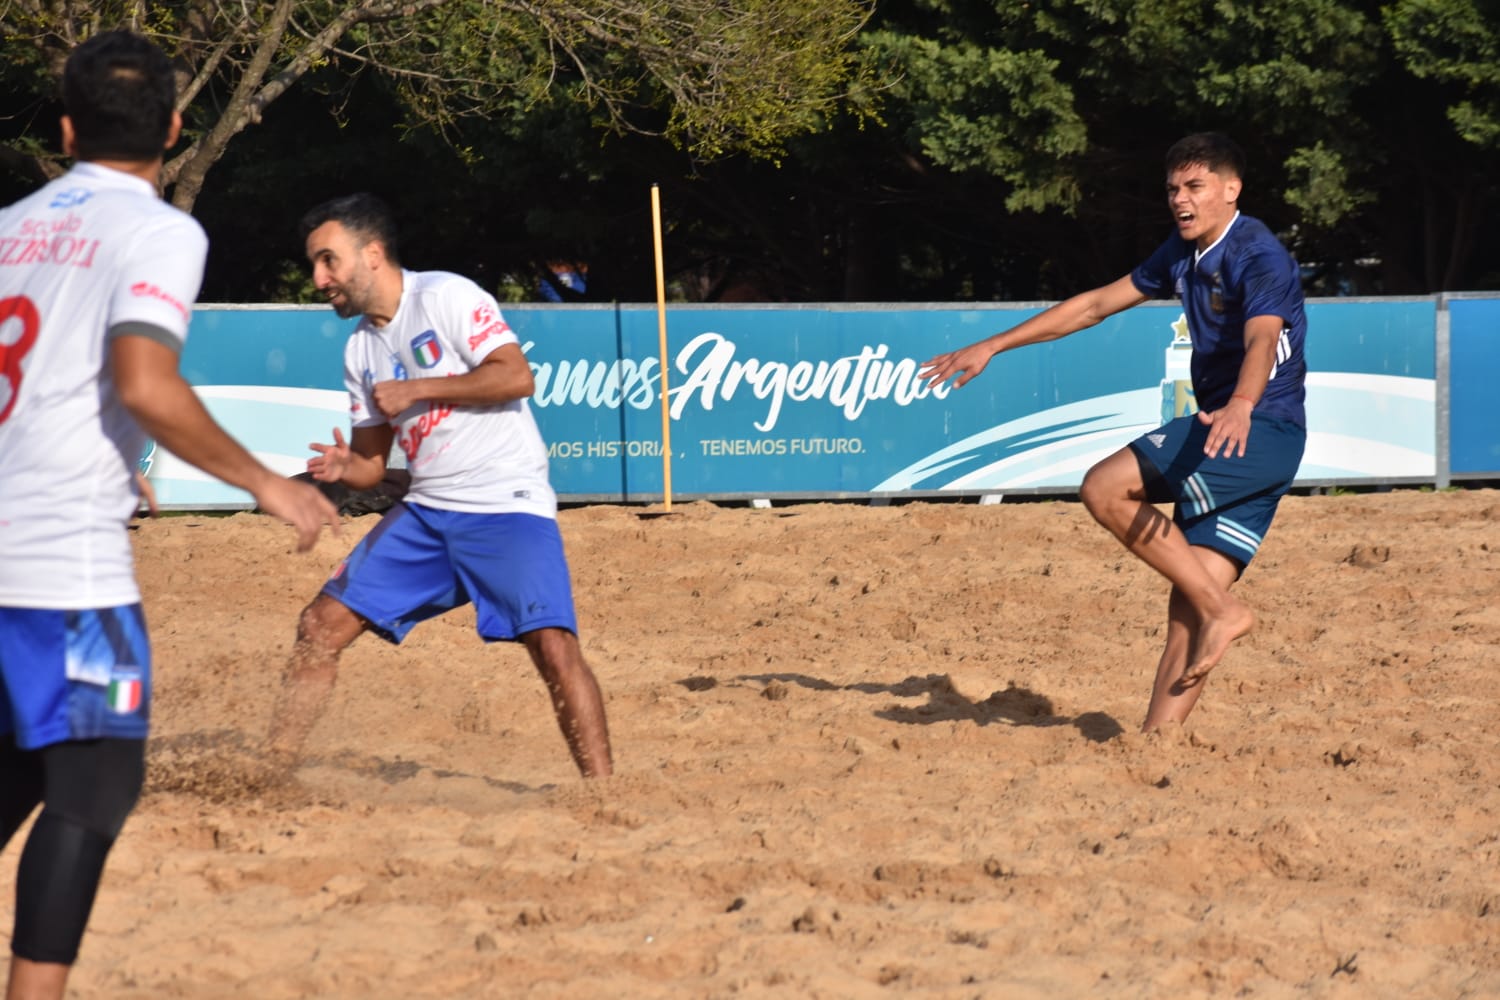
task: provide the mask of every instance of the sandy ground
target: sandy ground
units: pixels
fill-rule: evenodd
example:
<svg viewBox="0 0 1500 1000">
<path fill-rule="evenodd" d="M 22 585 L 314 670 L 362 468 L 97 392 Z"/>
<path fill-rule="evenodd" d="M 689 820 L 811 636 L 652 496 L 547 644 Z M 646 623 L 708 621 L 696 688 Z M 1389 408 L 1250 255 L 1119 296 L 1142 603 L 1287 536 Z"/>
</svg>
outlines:
<svg viewBox="0 0 1500 1000">
<path fill-rule="evenodd" d="M 77 997 L 409 998 L 414 997 L 1499 997 L 1500 985 L 1500 492 L 1291 497 L 1240 591 L 1260 612 L 1261 626 L 1230 650 L 1188 726 L 1144 737 L 1137 732 L 1163 631 L 1165 584 L 1126 555 L 1076 504 L 809 504 L 762 510 L 680 502 L 671 510 L 592 506 L 562 512 L 586 650 L 606 692 L 619 774 L 598 783 L 577 779 L 539 683 L 518 646 L 483 646 L 463 611 L 420 627 L 400 649 L 365 637 L 346 653 L 337 692 L 292 789 L 259 791 L 250 778 L 298 611 L 375 516 L 353 519 L 309 555 L 294 554 L 289 530 L 260 515 L 174 517 L 141 524 L 135 534 L 159 684 L 147 792 L 115 850 L 72 984 Z M 0 899 L 11 899 L 18 843 L 0 861 Z"/>
</svg>

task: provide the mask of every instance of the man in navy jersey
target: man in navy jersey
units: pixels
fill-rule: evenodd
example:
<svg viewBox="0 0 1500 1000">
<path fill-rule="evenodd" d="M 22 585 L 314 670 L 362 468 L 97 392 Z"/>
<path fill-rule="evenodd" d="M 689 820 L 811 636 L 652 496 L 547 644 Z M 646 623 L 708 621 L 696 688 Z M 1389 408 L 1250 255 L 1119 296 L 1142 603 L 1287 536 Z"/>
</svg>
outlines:
<svg viewBox="0 0 1500 1000">
<path fill-rule="evenodd" d="M 1200 696 L 1204 681 L 1233 641 L 1253 628 L 1254 613 L 1228 590 L 1252 560 L 1301 461 L 1306 438 L 1304 404 L 1306 322 L 1297 263 L 1262 222 L 1238 213 L 1245 157 L 1235 142 L 1216 132 L 1182 138 L 1166 154 L 1166 195 L 1176 230 L 1140 267 L 1111 283 L 1072 297 L 1003 332 L 925 362 L 922 372 L 932 386 L 952 377 L 955 388 L 972 381 L 999 352 L 1070 335 L 1151 298 L 1180 297 L 1193 343 L 1191 374 L 1199 409 L 1139 438 L 1089 469 L 1080 496 L 1090 513 L 1138 557 L 1171 581 L 1167 635 L 1143 729 L 1185 720 Z M 1152 505 L 1170 501 L 1176 506 L 1170 520 Z"/>
</svg>

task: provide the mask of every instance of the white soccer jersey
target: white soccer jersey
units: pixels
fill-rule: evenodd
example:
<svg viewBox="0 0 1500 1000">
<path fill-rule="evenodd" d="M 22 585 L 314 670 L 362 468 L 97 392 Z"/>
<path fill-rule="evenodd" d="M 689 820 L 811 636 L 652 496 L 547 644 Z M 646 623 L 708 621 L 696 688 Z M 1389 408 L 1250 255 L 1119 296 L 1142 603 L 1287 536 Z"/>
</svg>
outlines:
<svg viewBox="0 0 1500 1000">
<path fill-rule="evenodd" d="M 208 240 L 192 217 L 162 202 L 146 180 L 83 162 L 33 194 L 0 211 L 0 606 L 65 609 L 115 606 L 139 601 L 126 525 L 139 504 L 134 478 L 146 436 L 119 401 L 108 367 L 107 337 L 123 331 L 170 338 L 180 350 L 201 281 Z"/>
<path fill-rule="evenodd" d="M 396 379 L 444 377 L 472 372 L 493 349 L 519 341 L 504 319 L 494 298 L 468 279 L 452 273 L 403 271 L 403 289 L 396 315 L 382 328 L 362 319 L 345 348 L 345 379 L 350 395 L 353 426 L 392 424 L 412 478 L 406 499 L 435 508 L 469 512 L 523 512 L 549 517 L 556 516 L 556 498 L 549 481 L 546 449 L 526 399 L 491 406 L 454 406 L 422 402 L 389 421 L 374 404 L 372 389 L 376 383 Z"/>
</svg>

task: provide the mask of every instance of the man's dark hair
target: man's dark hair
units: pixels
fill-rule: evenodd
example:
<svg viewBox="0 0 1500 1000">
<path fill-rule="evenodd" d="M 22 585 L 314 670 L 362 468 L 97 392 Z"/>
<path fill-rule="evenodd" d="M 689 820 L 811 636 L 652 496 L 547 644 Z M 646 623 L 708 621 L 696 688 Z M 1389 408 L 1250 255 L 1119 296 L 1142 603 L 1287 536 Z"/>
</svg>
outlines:
<svg viewBox="0 0 1500 1000">
<path fill-rule="evenodd" d="M 128 31 L 118 30 L 97 34 L 74 49 L 65 63 L 62 81 L 63 109 L 73 123 L 78 160 L 121 160 L 141 163 L 163 157 L 177 97 L 175 74 L 166 54 L 150 40 Z"/>
<path fill-rule="evenodd" d="M 394 216 L 388 205 L 376 196 L 361 192 L 331 199 L 316 206 L 304 214 L 299 223 L 299 234 L 303 242 L 316 229 L 330 221 L 338 222 L 353 235 L 360 246 L 374 241 L 381 243 L 387 259 L 395 266 L 400 266 Z"/>
<path fill-rule="evenodd" d="M 1245 156 L 1241 147 L 1226 135 L 1216 132 L 1206 132 L 1186 136 L 1174 144 L 1168 151 L 1164 159 L 1167 174 L 1199 163 L 1216 174 L 1228 174 L 1243 179 L 1245 171 Z"/>
</svg>

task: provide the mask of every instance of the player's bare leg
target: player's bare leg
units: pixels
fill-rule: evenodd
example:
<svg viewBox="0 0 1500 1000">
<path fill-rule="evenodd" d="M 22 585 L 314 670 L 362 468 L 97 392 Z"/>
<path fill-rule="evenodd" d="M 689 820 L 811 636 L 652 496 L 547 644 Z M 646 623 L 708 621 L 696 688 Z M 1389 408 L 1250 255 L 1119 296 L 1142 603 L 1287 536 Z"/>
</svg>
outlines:
<svg viewBox="0 0 1500 1000">
<path fill-rule="evenodd" d="M 6 1000 L 61 1000 L 65 994 L 66 983 L 71 967 L 65 964 L 32 961 L 12 955 L 9 973 Z"/>
<path fill-rule="evenodd" d="M 1212 575 L 1171 519 L 1145 500 L 1146 494 L 1138 461 L 1132 449 L 1124 448 L 1091 467 L 1081 488 L 1081 498 L 1091 514 L 1134 554 L 1168 579 L 1196 614 L 1197 624 L 1182 681 L 1183 685 L 1197 684 L 1215 667 L 1233 641 L 1251 630 L 1255 618 L 1249 607 L 1228 592 L 1227 586 Z"/>
<path fill-rule="evenodd" d="M 1201 683 L 1186 687 L 1180 684 L 1189 659 L 1197 617 L 1191 606 L 1174 586 L 1170 594 L 1165 644 L 1157 668 L 1150 700 L 1142 728 L 1142 732 L 1151 732 L 1166 723 L 1182 723 L 1195 705 L 1204 687 Z"/>
<path fill-rule="evenodd" d="M 310 732 L 327 707 L 335 685 L 340 653 L 368 627 L 362 618 L 329 596 L 319 593 L 300 615 L 295 646 L 282 678 L 282 685 L 276 700 L 267 740 L 267 749 L 273 767 L 281 774 L 289 773 L 296 765 Z"/>
<path fill-rule="evenodd" d="M 1143 731 L 1151 731 L 1166 723 L 1180 723 L 1186 720 L 1196 704 L 1204 686 L 1200 677 L 1187 682 L 1184 677 L 1197 630 L 1197 617 L 1191 605 L 1174 586 L 1170 595 L 1166 643 L 1158 666 Z M 1239 565 L 1216 550 L 1196 546 L 1191 549 L 1212 576 L 1228 589 L 1238 577 Z"/>
<path fill-rule="evenodd" d="M 604 777 L 612 774 L 612 758 L 602 695 L 595 676 L 585 661 L 576 635 L 563 628 L 544 628 L 523 634 L 521 638 L 547 687 L 557 720 L 576 765 L 584 777 Z"/>
</svg>

